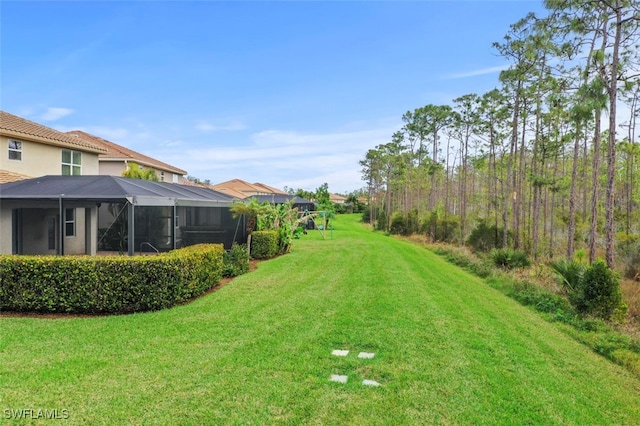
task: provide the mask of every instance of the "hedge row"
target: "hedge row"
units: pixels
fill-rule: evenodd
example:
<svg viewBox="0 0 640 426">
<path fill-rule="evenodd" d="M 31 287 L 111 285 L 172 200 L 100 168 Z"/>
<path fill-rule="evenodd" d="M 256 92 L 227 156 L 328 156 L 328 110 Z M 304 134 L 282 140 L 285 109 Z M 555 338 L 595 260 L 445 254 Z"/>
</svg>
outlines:
<svg viewBox="0 0 640 426">
<path fill-rule="evenodd" d="M 279 249 L 279 237 L 277 231 L 267 230 L 263 231 L 254 231 L 251 235 L 251 258 L 256 259 L 267 259 L 278 255 Z"/>
<path fill-rule="evenodd" d="M 127 313 L 156 310 L 170 307 L 200 294 L 219 283 L 222 277 L 224 249 L 222 245 L 202 244 L 184 248 L 156 256 L 139 256 L 135 257 L 121 256 L 94 257 L 48 256 L 0 256 L 0 310 L 28 312 L 107 313 Z"/>
</svg>

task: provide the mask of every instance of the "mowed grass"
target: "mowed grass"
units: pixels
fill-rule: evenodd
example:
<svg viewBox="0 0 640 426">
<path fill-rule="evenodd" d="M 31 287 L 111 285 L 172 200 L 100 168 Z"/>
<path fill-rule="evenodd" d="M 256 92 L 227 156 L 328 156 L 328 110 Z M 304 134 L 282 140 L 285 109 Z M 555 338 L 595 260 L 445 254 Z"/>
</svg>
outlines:
<svg viewBox="0 0 640 426">
<path fill-rule="evenodd" d="M 338 216 L 332 238 L 323 240 L 318 230 L 295 242 L 293 253 L 260 264 L 258 269 L 191 303 L 161 312 L 109 317 L 48 319 L 0 317 L 0 417 L 9 409 L 68 409 L 67 424 L 558 424 L 640 424 L 640 380 L 566 336 L 558 328 L 486 285 L 483 281 L 451 265 L 421 247 L 366 230 L 354 216 Z M 328 381 L 332 374 L 348 375 L 346 385 Z M 331 356 L 333 349 L 350 349 L 348 357 Z M 374 359 L 358 359 L 358 352 L 375 352 Z M 377 380 L 381 387 L 362 386 L 363 379 Z"/>
</svg>

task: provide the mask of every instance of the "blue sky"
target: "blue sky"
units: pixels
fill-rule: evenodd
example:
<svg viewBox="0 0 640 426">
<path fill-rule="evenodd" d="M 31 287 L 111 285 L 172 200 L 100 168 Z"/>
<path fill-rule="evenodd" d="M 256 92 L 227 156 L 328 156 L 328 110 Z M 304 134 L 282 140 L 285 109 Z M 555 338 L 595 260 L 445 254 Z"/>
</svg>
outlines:
<svg viewBox="0 0 640 426">
<path fill-rule="evenodd" d="M 326 181 L 331 192 L 347 193 L 364 186 L 358 162 L 371 147 L 390 141 L 392 133 L 400 128 L 403 113 L 428 104 L 449 104 L 454 98 L 469 93 L 481 94 L 497 86 L 499 70 L 507 65 L 490 44 L 503 38 L 510 26 L 529 12 L 544 14 L 543 2 L 530 0 L 492 1 L 446 1 L 280 1 L 276 2 L 222 1 L 73 1 L 1 1 L 0 6 L 0 109 L 63 131 L 81 129 L 186 170 L 190 175 L 216 183 L 235 178 L 272 185 L 313 190 Z"/>
</svg>

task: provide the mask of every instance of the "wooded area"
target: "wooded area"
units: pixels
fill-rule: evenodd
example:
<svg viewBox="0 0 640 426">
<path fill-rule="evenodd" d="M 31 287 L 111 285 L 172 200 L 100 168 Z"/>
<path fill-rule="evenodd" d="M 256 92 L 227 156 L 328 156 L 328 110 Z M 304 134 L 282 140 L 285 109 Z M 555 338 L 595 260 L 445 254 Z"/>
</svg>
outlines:
<svg viewBox="0 0 640 426">
<path fill-rule="evenodd" d="M 370 219 L 380 229 L 397 233 L 424 232 L 433 241 L 444 241 L 464 244 L 480 228 L 493 235 L 492 246 L 521 249 L 538 261 L 561 256 L 573 259 L 577 251 L 593 262 L 598 256 L 605 257 L 608 267 L 615 268 L 617 254 L 628 273 L 640 273 L 640 147 L 636 132 L 640 104 L 640 5 L 636 0 L 546 0 L 548 16 L 540 17 L 530 14 L 511 26 L 502 41 L 494 43 L 495 50 L 511 64 L 501 73 L 495 89 L 483 94 L 469 94 L 453 99 L 451 105 L 427 105 L 402 115 L 404 126 L 392 135 L 391 141 L 368 151 L 361 164 L 371 206 Z"/>
</svg>

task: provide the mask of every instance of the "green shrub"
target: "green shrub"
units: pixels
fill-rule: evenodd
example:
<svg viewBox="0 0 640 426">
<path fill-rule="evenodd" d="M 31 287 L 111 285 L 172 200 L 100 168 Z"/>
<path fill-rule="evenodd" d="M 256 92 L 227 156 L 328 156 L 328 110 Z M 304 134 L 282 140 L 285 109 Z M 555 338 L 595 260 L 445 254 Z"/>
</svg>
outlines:
<svg viewBox="0 0 640 426">
<path fill-rule="evenodd" d="M 225 251 L 223 259 L 224 266 L 223 267 L 223 277 L 234 277 L 248 272 L 249 268 L 249 254 L 246 245 L 242 245 L 234 243 L 230 250 Z"/>
<path fill-rule="evenodd" d="M 525 306 L 533 306 L 537 311 L 547 313 L 555 314 L 555 320 L 571 319 L 575 313 L 567 299 L 549 291 L 527 283 L 521 282 L 514 284 L 511 296 Z"/>
<path fill-rule="evenodd" d="M 164 309 L 198 295 L 219 283 L 222 274 L 223 246 L 209 244 L 188 247 L 157 256 L 139 256 L 135 257 L 121 256 L 102 257 L 42 256 L 0 256 L 0 310 L 32 312 L 107 313 L 126 313 Z"/>
<path fill-rule="evenodd" d="M 371 223 L 371 208 L 368 206 L 366 206 L 362 211 L 362 222 L 365 223 Z"/>
<path fill-rule="evenodd" d="M 493 225 L 489 226 L 485 221 L 481 221 L 472 232 L 467 241 L 467 244 L 475 251 L 488 252 L 495 248 L 503 248 L 503 229 Z M 510 232 L 508 239 L 512 241 L 512 235 Z"/>
<path fill-rule="evenodd" d="M 572 295 L 576 293 L 580 287 L 586 266 L 584 264 L 577 261 L 568 261 L 564 259 L 552 261 L 548 264 L 553 271 L 558 276 L 560 285 L 564 288 L 568 295 Z"/>
<path fill-rule="evenodd" d="M 601 260 L 598 260 L 586 269 L 582 278 L 580 287 L 576 296 L 576 308 L 580 311 L 607 320 L 611 319 L 616 315 L 625 316 L 622 311 L 626 311 L 626 307 L 623 303 L 618 279 L 614 272 Z"/>
<path fill-rule="evenodd" d="M 463 252 L 463 251 L 451 248 L 437 247 L 432 250 L 437 254 L 444 257 L 449 262 L 461 267 L 479 277 L 486 278 L 492 274 L 491 266 L 482 260 L 478 260 Z"/>
<path fill-rule="evenodd" d="M 617 242 L 616 247 L 617 257 L 622 269 L 625 278 L 632 279 L 640 276 L 640 236 L 636 235 L 628 235 L 625 233 L 619 233 L 616 237 Z"/>
<path fill-rule="evenodd" d="M 490 252 L 490 257 L 494 265 L 503 269 L 507 269 L 524 268 L 530 266 L 531 263 L 527 255 L 524 251 L 507 248 L 503 248 L 501 249 L 495 249 Z"/>
<path fill-rule="evenodd" d="M 375 227 L 376 230 L 381 231 L 386 231 L 387 229 L 387 216 L 383 209 L 379 209 L 377 213 L 377 217 Z"/>
<path fill-rule="evenodd" d="M 412 233 L 407 219 L 404 214 L 400 212 L 393 213 L 389 231 L 391 234 L 400 235 L 409 235 Z"/>
<path fill-rule="evenodd" d="M 279 237 L 277 231 L 254 231 L 251 235 L 251 258 L 258 259 L 265 259 L 273 257 L 278 254 Z"/>
</svg>

